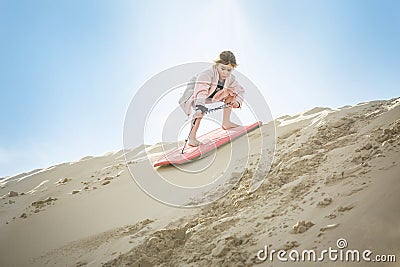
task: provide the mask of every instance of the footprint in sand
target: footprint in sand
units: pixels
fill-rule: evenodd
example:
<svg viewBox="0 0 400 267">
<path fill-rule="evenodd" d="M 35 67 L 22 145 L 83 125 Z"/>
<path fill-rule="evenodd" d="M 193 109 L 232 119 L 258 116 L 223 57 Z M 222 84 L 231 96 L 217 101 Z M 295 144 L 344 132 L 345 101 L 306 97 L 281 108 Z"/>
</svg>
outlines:
<svg viewBox="0 0 400 267">
<path fill-rule="evenodd" d="M 339 215 L 344 214 L 342 213 L 350 210 L 354 208 L 356 206 L 353 204 L 349 204 L 351 205 L 344 206 L 340 206 L 331 213 L 328 215 L 324 217 L 326 218 L 333 219 L 337 217 Z"/>
<path fill-rule="evenodd" d="M 286 243 L 281 246 L 281 247 L 277 249 L 277 251 L 281 250 L 285 250 L 286 251 L 296 247 L 301 246 L 299 245 L 301 244 L 296 241 L 286 241 Z"/>
<path fill-rule="evenodd" d="M 36 213 L 37 213 L 44 210 L 47 206 L 54 204 L 54 202 L 58 199 L 56 198 L 48 197 L 47 199 L 43 200 L 39 200 L 31 203 L 31 205 L 34 209 L 33 212 Z"/>
<path fill-rule="evenodd" d="M 110 183 L 110 181 L 108 180 L 104 181 L 100 184 L 102 185 L 106 185 Z"/>
<path fill-rule="evenodd" d="M 316 225 L 313 222 L 309 221 L 300 220 L 292 227 L 293 233 L 297 234 L 302 233 L 303 233 L 313 226 L 314 225 Z"/>
<path fill-rule="evenodd" d="M 9 197 L 17 197 L 19 195 L 18 192 L 12 191 L 11 191 L 6 195 Z"/>
<path fill-rule="evenodd" d="M 324 227 L 320 228 L 320 231 L 323 232 L 327 230 L 329 230 L 335 228 L 339 226 L 339 223 L 335 223 L 337 224 L 330 224 Z"/>
<path fill-rule="evenodd" d="M 354 205 L 350 205 L 346 206 L 339 206 L 337 210 L 339 212 L 344 212 L 352 209 L 356 206 Z"/>
<path fill-rule="evenodd" d="M 324 198 L 323 200 L 318 202 L 317 206 L 320 207 L 325 207 L 331 204 L 332 202 L 332 198 L 328 197 L 329 198 Z"/>
<path fill-rule="evenodd" d="M 59 185 L 64 185 L 73 179 L 65 178 L 63 178 L 61 179 L 54 184 Z"/>
</svg>

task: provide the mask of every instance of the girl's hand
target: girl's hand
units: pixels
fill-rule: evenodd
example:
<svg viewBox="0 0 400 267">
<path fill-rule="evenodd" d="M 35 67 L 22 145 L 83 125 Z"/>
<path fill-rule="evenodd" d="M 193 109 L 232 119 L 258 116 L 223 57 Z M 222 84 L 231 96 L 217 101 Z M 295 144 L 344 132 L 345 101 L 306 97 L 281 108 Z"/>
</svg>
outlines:
<svg viewBox="0 0 400 267">
<path fill-rule="evenodd" d="M 194 113 L 193 118 L 202 118 L 203 116 L 203 112 L 202 114 L 201 110 L 198 110 Z"/>
<path fill-rule="evenodd" d="M 231 105 L 231 107 L 235 108 L 239 108 L 240 106 L 240 104 L 239 103 L 235 101 L 235 103 L 234 101 Z"/>
</svg>

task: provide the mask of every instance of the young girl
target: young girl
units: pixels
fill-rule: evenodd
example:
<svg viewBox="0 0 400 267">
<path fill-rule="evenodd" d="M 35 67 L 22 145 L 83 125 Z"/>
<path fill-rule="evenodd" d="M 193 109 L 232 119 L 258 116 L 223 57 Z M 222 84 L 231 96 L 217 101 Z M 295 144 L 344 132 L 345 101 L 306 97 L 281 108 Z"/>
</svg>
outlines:
<svg viewBox="0 0 400 267">
<path fill-rule="evenodd" d="M 244 88 L 236 81 L 235 76 L 231 74 L 232 70 L 237 66 L 236 60 L 234 54 L 230 51 L 223 51 L 219 56 L 212 68 L 201 73 L 197 77 L 194 89 L 194 92 L 189 101 L 187 101 L 187 105 L 191 107 L 195 107 L 196 112 L 192 118 L 196 120 L 189 136 L 188 144 L 191 146 L 199 146 L 200 143 L 196 136 L 202 118 L 206 109 L 205 104 L 220 101 L 228 105 L 228 107 L 223 109 L 223 116 L 222 127 L 224 130 L 240 126 L 230 121 L 230 117 L 232 108 L 240 108 L 242 104 L 244 92 Z"/>
</svg>

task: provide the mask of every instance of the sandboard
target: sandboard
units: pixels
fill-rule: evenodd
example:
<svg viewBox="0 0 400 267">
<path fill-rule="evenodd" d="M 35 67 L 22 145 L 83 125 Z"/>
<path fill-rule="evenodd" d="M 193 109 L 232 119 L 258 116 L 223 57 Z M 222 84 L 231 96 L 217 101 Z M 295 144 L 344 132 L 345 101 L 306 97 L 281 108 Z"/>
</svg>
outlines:
<svg viewBox="0 0 400 267">
<path fill-rule="evenodd" d="M 154 167 L 173 164 L 182 164 L 190 162 L 201 157 L 219 147 L 226 144 L 243 135 L 251 131 L 256 129 L 262 125 L 262 122 L 259 121 L 247 126 L 242 126 L 225 130 L 221 128 L 216 129 L 199 137 L 198 140 L 202 143 L 197 147 L 186 146 L 182 155 L 182 152 L 183 145 L 179 148 L 173 150 L 163 156 L 155 162 L 153 164 Z"/>
</svg>

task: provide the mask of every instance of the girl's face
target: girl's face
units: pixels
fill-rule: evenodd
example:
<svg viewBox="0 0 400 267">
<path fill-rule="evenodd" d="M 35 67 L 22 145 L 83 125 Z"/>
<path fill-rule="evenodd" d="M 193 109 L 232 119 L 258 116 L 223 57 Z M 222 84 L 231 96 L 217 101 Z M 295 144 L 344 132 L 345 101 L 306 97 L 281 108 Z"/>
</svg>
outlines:
<svg viewBox="0 0 400 267">
<path fill-rule="evenodd" d="M 229 77 L 233 69 L 234 68 L 230 65 L 226 65 L 219 63 L 217 64 L 217 68 L 220 78 L 220 79 L 224 80 Z"/>
</svg>

